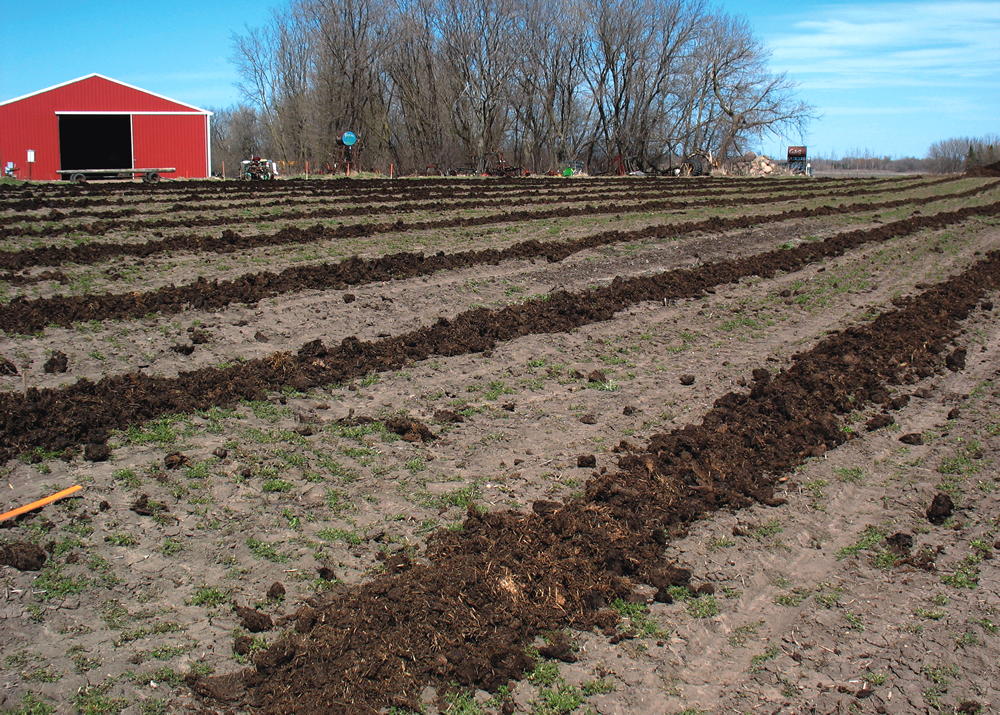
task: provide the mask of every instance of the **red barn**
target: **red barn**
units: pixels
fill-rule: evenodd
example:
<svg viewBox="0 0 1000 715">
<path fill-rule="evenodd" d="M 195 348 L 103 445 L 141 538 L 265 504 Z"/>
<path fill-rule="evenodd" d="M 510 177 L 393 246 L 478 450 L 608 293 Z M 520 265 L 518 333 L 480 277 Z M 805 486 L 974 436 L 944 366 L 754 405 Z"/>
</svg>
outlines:
<svg viewBox="0 0 1000 715">
<path fill-rule="evenodd" d="M 205 178 L 209 176 L 211 164 L 210 125 L 211 112 L 158 95 L 97 74 L 94 74 L 0 103 L 0 167 L 18 166 L 17 178 L 47 181 L 61 179 L 58 170 L 87 169 L 177 168 L 169 177 Z"/>
</svg>

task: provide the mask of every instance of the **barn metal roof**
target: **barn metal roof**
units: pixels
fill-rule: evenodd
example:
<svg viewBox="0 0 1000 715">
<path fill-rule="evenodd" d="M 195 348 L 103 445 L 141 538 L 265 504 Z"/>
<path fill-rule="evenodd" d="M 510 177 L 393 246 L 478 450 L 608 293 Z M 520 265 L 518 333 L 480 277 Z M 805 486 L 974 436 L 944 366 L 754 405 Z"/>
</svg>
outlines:
<svg viewBox="0 0 1000 715">
<path fill-rule="evenodd" d="M 178 105 L 190 108 L 195 113 L 207 115 L 212 115 L 212 112 L 136 86 L 96 73 L 92 73 L 75 79 L 8 100 L 0 101 L 0 106 L 8 105 L 32 97 L 39 95 L 95 77 L 169 102 Z M 155 112 L 159 115 L 164 112 Z"/>
</svg>

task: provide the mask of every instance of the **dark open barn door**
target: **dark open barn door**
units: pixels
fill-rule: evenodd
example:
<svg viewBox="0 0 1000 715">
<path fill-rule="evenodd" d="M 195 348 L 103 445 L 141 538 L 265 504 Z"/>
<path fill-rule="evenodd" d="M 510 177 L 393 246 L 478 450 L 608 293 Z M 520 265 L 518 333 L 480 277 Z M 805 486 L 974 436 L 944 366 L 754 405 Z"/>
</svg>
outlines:
<svg viewBox="0 0 1000 715">
<path fill-rule="evenodd" d="M 81 169 L 121 169 L 132 168 L 132 144 L 131 119 L 129 115 L 59 115 L 60 164 L 62 170 Z"/>
</svg>

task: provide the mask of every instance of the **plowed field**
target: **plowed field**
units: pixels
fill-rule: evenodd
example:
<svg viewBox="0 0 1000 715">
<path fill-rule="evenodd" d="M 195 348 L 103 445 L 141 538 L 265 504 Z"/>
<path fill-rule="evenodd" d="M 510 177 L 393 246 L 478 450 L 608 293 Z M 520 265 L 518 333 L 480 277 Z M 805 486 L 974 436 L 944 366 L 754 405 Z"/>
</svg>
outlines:
<svg viewBox="0 0 1000 715">
<path fill-rule="evenodd" d="M 215 182 L 0 186 L 0 512 L 80 483 L 73 496 L 1 523 L 0 708 L 19 713 L 349 713 L 602 713 L 988 713 L 1000 709 L 1000 586 L 993 553 L 999 548 L 1000 330 L 994 306 L 1000 291 L 1000 179 L 988 175 L 886 179 L 744 180 L 585 179 Z"/>
</svg>

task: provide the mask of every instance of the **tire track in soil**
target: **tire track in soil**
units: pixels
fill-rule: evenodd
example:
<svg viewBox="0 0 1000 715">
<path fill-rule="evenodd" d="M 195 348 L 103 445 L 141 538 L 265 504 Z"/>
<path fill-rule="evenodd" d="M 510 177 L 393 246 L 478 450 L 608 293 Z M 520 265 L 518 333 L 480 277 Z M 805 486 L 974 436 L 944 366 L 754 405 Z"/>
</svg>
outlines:
<svg viewBox="0 0 1000 715">
<path fill-rule="evenodd" d="M 540 242 L 534 239 L 513 244 L 504 249 L 487 249 L 426 256 L 422 253 L 403 252 L 366 259 L 355 257 L 337 263 L 287 268 L 279 273 L 265 271 L 222 282 L 202 279 L 185 286 L 167 286 L 148 292 L 54 297 L 31 299 L 19 295 L 0 308 L 0 329 L 10 334 L 28 334 L 38 332 L 48 325 L 68 327 L 77 322 L 132 319 L 155 313 L 170 315 L 192 308 L 199 310 L 218 310 L 234 303 L 251 304 L 279 295 L 307 290 L 345 289 L 350 286 L 429 275 L 442 270 L 454 270 L 485 264 L 545 257 L 550 262 L 557 262 L 583 250 L 644 239 L 672 239 L 688 233 L 729 231 L 761 224 L 850 213 L 855 209 L 882 210 L 907 205 L 922 206 L 933 202 L 982 194 L 996 187 L 1000 181 L 945 196 L 895 200 L 873 204 L 795 209 L 762 216 L 714 217 L 705 220 L 652 226 L 626 232 L 611 230 L 571 241 Z M 316 236 L 331 229 L 302 231 L 298 229 L 286 229 L 279 233 Z M 46 278 L 59 278 L 62 273 L 47 273 Z"/>
<path fill-rule="evenodd" d="M 914 382 L 946 369 L 961 369 L 962 349 L 949 350 L 964 320 L 986 294 L 1000 288 L 1000 252 L 993 251 L 962 274 L 900 302 L 900 309 L 884 313 L 871 323 L 850 328 L 822 340 L 812 349 L 793 357 L 793 365 L 774 376 L 758 367 L 750 391 L 723 395 L 699 423 L 654 436 L 643 451 L 631 451 L 623 442 L 618 473 L 593 476 L 582 497 L 563 503 L 536 501 L 530 514 L 508 511 L 485 514 L 471 508 L 460 532 L 440 531 L 431 538 L 422 564 L 399 557 L 387 564 L 391 572 L 368 583 L 308 602 L 293 616 L 294 631 L 255 656 L 253 668 L 218 678 L 188 677 L 188 685 L 209 705 L 222 703 L 265 715 L 284 713 L 374 713 L 390 705 L 419 710 L 418 695 L 426 685 L 493 690 L 534 667 L 524 648 L 538 634 L 563 627 L 600 628 L 611 637 L 618 615 L 605 606 L 615 598 L 627 598 L 637 582 L 657 588 L 656 600 L 669 601 L 668 587 L 688 584 L 690 573 L 663 562 L 662 547 L 668 537 L 683 535 L 687 525 L 721 507 L 742 508 L 757 501 L 774 506 L 773 485 L 783 472 L 846 441 L 843 417 L 868 404 L 887 404 L 890 386 Z"/>
</svg>

